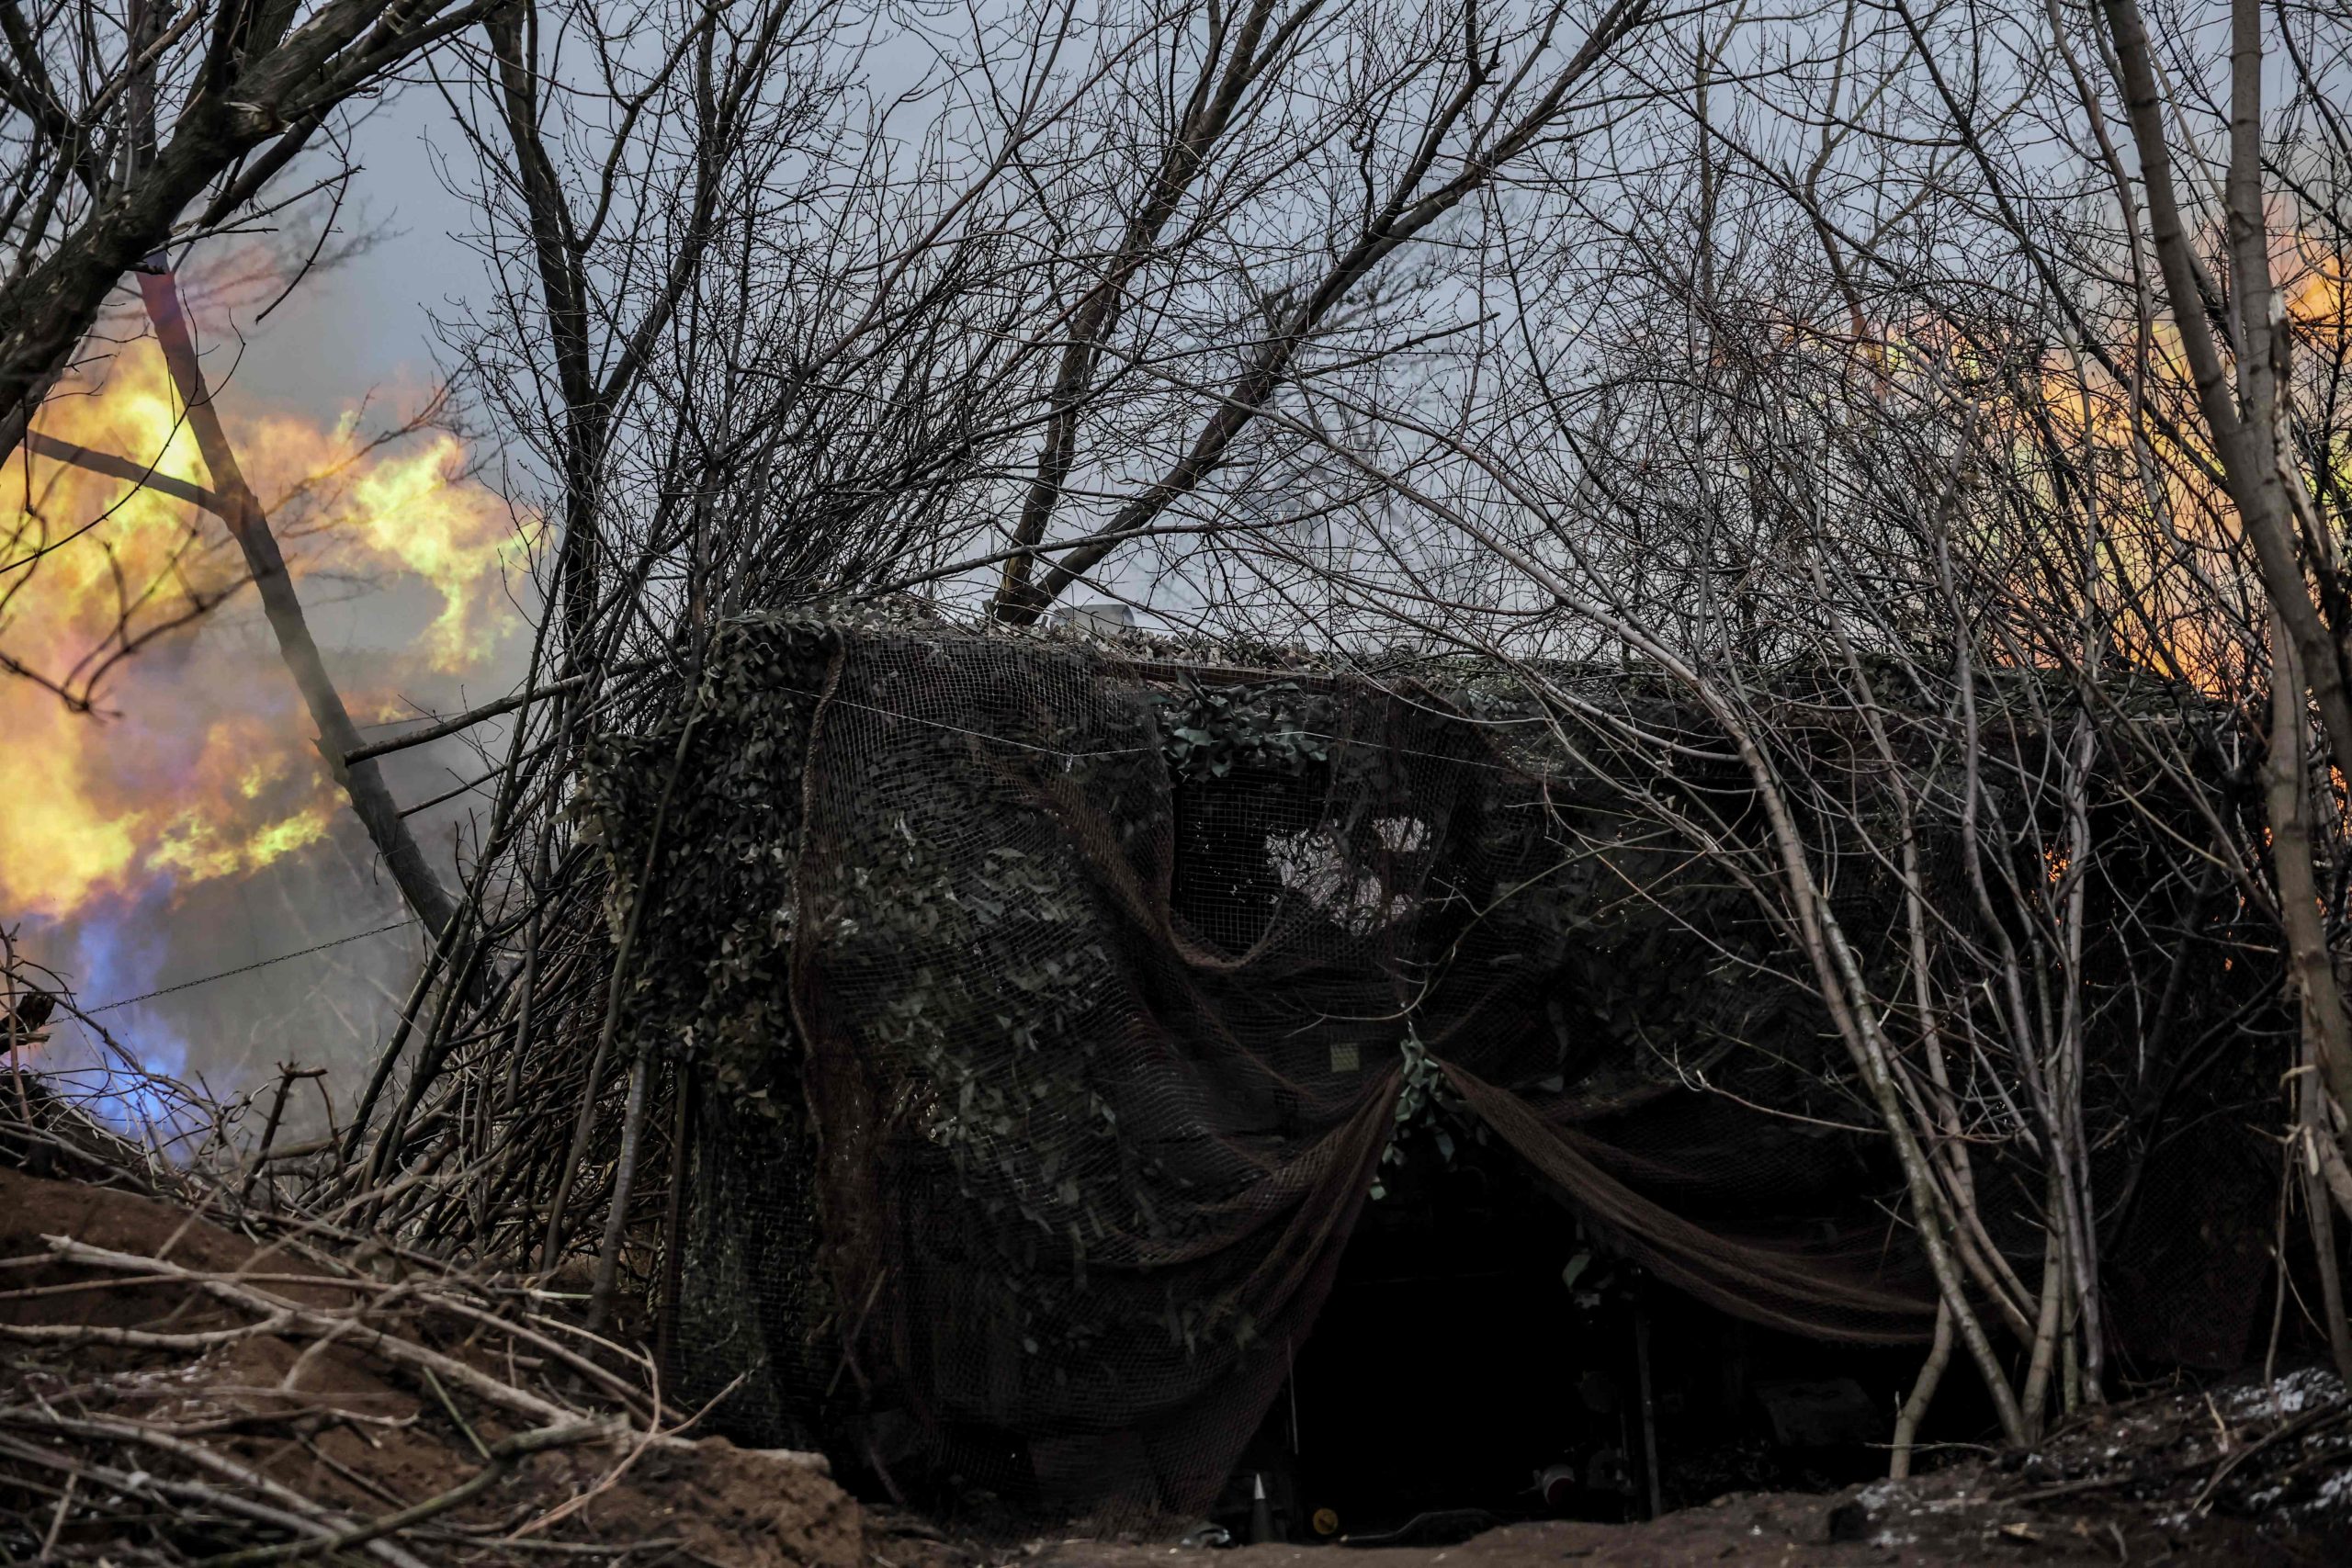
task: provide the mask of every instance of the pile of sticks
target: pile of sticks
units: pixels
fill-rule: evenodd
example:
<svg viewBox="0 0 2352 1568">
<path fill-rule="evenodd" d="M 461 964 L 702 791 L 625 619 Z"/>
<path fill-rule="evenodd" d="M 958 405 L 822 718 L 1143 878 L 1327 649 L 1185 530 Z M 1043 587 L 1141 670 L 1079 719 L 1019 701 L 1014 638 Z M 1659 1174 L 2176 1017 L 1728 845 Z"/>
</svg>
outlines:
<svg viewBox="0 0 2352 1568">
<path fill-rule="evenodd" d="M 0 1160 L 0 1551 L 10 1560 L 241 1563 L 370 1559 L 397 1567 L 542 1559 L 609 1561 L 682 1543 L 636 1527 L 628 1478 L 650 1455 L 698 1457 L 683 1433 L 694 1417 L 663 1404 L 651 1358 L 580 1325 L 572 1300 L 520 1276 L 463 1267 L 345 1221 L 401 1197 L 371 1190 L 343 1217 L 252 1201 L 249 1183 L 184 1171 L 172 1202 L 118 1187 L 42 1180 Z M 822 1469 L 820 1459 L 778 1453 L 763 1462 Z"/>
</svg>

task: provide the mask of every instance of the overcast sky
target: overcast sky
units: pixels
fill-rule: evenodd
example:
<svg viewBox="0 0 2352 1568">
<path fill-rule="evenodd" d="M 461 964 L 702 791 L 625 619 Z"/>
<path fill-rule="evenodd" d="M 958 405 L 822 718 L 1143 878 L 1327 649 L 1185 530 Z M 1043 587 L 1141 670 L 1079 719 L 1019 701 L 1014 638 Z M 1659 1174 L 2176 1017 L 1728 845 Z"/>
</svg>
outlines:
<svg viewBox="0 0 2352 1568">
<path fill-rule="evenodd" d="M 235 381 L 248 395 L 287 405 L 340 409 L 379 388 L 389 390 L 404 379 L 424 382 L 432 373 L 433 343 L 426 311 L 450 298 L 476 291 L 481 277 L 479 260 L 450 234 L 463 231 L 469 220 L 466 206 L 446 191 L 435 173 L 427 139 L 450 146 L 446 104 L 427 86 L 404 88 L 361 126 L 355 150 L 360 167 L 340 228 L 379 231 L 376 248 L 310 279 L 264 323 L 251 325 L 252 310 L 242 312 L 250 339 Z"/>
</svg>

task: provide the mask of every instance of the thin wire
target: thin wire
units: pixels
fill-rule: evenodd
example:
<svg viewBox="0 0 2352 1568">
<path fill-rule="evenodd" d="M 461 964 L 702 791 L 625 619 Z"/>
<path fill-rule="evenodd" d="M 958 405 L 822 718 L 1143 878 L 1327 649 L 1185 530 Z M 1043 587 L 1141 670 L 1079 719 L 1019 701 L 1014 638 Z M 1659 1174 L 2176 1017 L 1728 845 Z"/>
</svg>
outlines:
<svg viewBox="0 0 2352 1568">
<path fill-rule="evenodd" d="M 315 953 L 351 942 L 383 934 L 419 923 L 416 917 L 411 916 L 386 925 L 335 939 L 307 948 L 201 977 L 182 982 L 141 995 L 86 1009 L 75 1010 L 85 1016 L 116 1010 Z"/>
</svg>

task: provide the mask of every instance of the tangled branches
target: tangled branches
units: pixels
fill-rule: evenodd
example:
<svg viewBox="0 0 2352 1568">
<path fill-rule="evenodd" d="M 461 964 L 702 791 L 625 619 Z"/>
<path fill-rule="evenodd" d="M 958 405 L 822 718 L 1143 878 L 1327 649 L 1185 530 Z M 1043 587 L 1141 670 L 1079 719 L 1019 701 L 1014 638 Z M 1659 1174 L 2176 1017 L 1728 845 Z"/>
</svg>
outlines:
<svg viewBox="0 0 2352 1568">
<path fill-rule="evenodd" d="M 694 1417 L 664 1403 L 651 1360 L 577 1325 L 565 1297 L 511 1276 L 466 1270 L 323 1216 L 287 1217 L 245 1203 L 235 1186 L 186 1178 L 181 1196 L 203 1202 L 210 1219 L 132 1191 L 54 1182 L 0 1168 L 0 1360 L 7 1365 L 0 1420 L 0 1545 L 14 1557 L 250 1564 L 363 1555 L 400 1568 L 430 1562 L 507 1562 L 548 1551 L 613 1562 L 657 1544 L 730 1556 L 732 1529 L 772 1527 L 784 1511 L 831 1540 L 814 1561 L 854 1561 L 855 1524 L 811 1455 L 752 1455 L 685 1438 Z M 669 1538 L 642 1525 L 659 1508 L 635 1489 L 658 1475 L 668 1489 L 700 1487 L 735 1503 L 679 1522 Z M 51 1095 L 51 1121 L 74 1114 Z M 15 1136 L 10 1152 L 46 1145 Z"/>
</svg>

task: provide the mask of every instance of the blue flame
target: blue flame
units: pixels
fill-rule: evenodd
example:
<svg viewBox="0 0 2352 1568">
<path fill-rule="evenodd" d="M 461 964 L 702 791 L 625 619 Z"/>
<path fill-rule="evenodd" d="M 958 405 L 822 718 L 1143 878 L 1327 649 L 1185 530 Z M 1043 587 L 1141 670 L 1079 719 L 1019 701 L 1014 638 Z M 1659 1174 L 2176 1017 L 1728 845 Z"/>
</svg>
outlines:
<svg viewBox="0 0 2352 1568">
<path fill-rule="evenodd" d="M 28 919 L 19 937 L 20 949 L 55 969 L 82 1010 L 107 1009 L 95 1019 L 118 1049 L 110 1050 L 91 1025 L 59 1010 L 40 1066 L 61 1079 L 83 1109 L 128 1136 L 166 1145 L 193 1130 L 176 1096 L 162 1091 L 151 1077 L 178 1080 L 190 1060 L 188 1041 L 159 1011 L 141 1003 L 117 1008 L 107 1005 L 156 989 L 170 948 L 165 916 L 175 891 L 170 879 L 158 879 L 136 896 L 100 899 L 68 917 Z"/>
</svg>

